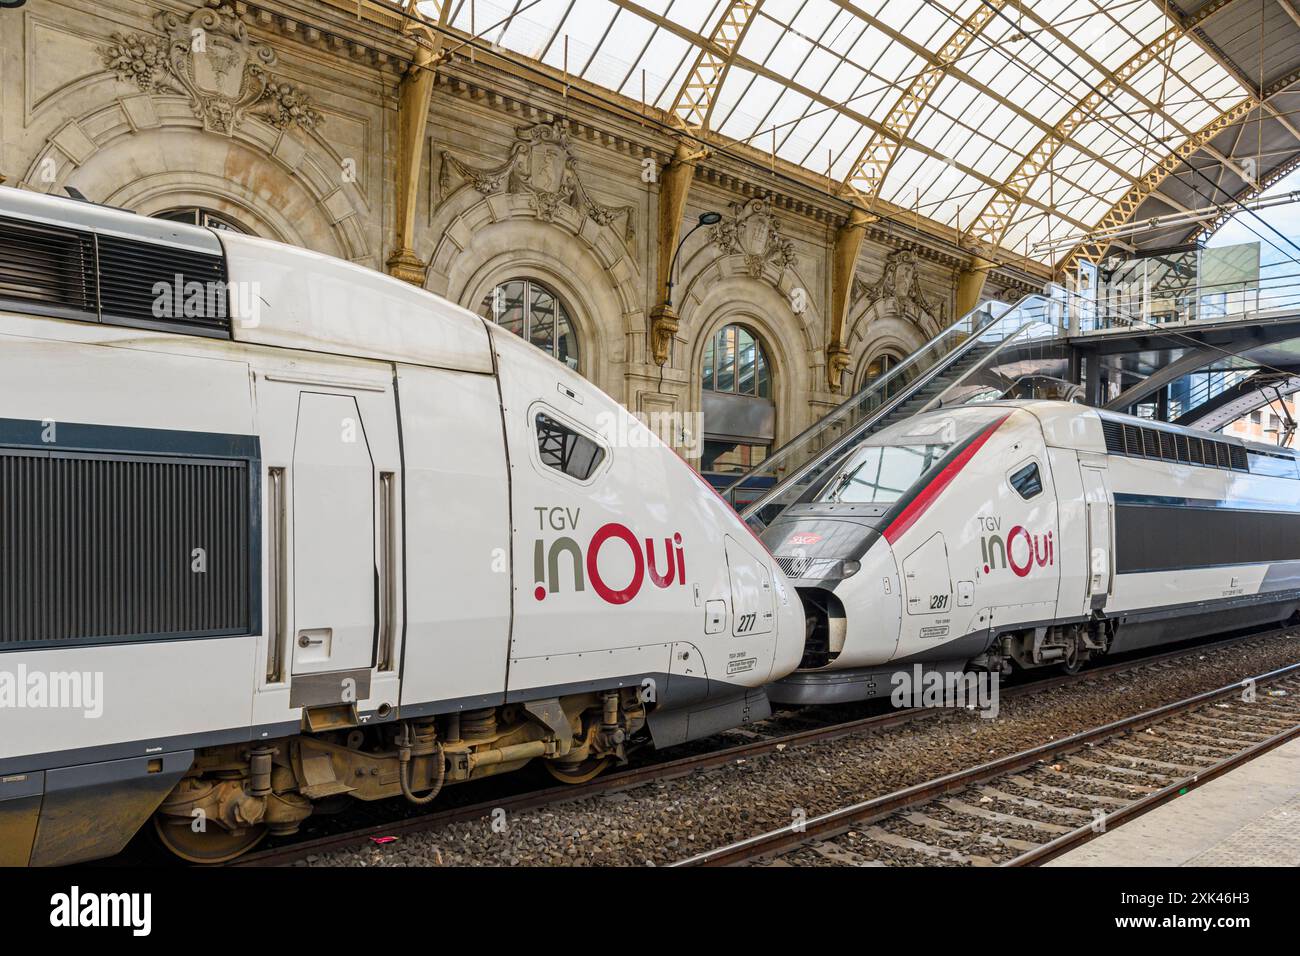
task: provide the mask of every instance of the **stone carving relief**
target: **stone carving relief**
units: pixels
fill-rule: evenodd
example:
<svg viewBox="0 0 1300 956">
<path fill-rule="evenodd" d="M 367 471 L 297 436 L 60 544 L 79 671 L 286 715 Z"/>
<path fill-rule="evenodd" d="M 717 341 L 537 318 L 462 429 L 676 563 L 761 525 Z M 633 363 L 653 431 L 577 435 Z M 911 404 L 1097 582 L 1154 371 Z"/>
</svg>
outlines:
<svg viewBox="0 0 1300 956">
<path fill-rule="evenodd" d="M 484 196 L 503 192 L 527 195 L 540 220 L 552 222 L 561 205 L 568 205 L 600 225 L 612 225 L 622 218 L 624 240 L 630 243 L 634 236 L 635 210 L 631 205 L 611 206 L 598 203 L 590 197 L 579 176 L 577 157 L 570 143 L 565 125 L 560 120 L 552 123 L 516 128 L 516 141 L 507 159 L 498 166 L 487 168 L 471 166 L 447 151 L 442 151 L 438 190 L 440 202 L 451 193 L 453 173 Z"/>
<path fill-rule="evenodd" d="M 711 239 L 724 255 L 742 255 L 749 273 L 754 278 L 761 277 L 766 267 L 771 264 L 781 276 L 797 262 L 793 242 L 782 235 L 779 221 L 771 211 L 769 203 L 762 198 L 731 204 L 731 218 L 725 218 L 711 229 Z"/>
<path fill-rule="evenodd" d="M 947 325 L 947 305 L 942 303 L 936 305 L 925 293 L 920 282 L 918 261 L 915 252 L 909 249 L 901 249 L 888 254 L 883 274 L 875 283 L 868 283 L 857 277 L 854 278 L 852 298 L 855 302 L 865 298 L 869 307 L 884 298 L 892 298 L 909 303 L 936 322 L 934 332 Z"/>
<path fill-rule="evenodd" d="M 176 93 L 189 96 L 195 113 L 209 131 L 231 135 L 245 116 L 256 116 L 278 129 L 295 125 L 311 130 L 325 122 L 309 96 L 291 83 L 276 81 L 270 71 L 278 62 L 272 47 L 252 41 L 242 20 L 226 0 L 208 0 L 208 4 L 187 16 L 164 12 L 157 15 L 154 21 L 160 35 L 113 34 L 109 45 L 99 48 L 105 68 L 148 93 Z"/>
</svg>

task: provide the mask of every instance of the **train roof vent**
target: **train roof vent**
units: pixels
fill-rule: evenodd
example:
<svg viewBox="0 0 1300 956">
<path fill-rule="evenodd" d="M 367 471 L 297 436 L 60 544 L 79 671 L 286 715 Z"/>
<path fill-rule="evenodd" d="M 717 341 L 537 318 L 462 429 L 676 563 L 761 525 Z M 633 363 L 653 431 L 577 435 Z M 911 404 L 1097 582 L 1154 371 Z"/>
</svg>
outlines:
<svg viewBox="0 0 1300 956">
<path fill-rule="evenodd" d="M 1189 460 L 1195 464 L 1205 464 L 1204 451 L 1204 441 L 1198 437 L 1189 436 L 1187 440 L 1189 453 Z"/>
<path fill-rule="evenodd" d="M 1107 452 L 1122 454 L 1125 452 L 1123 433 L 1123 427 L 1120 423 L 1102 419 L 1102 426 Z"/>
<path fill-rule="evenodd" d="M 1156 430 L 1147 428 L 1142 428 L 1142 453 L 1148 457 L 1161 458 L 1160 449 L 1159 434 Z"/>
<path fill-rule="evenodd" d="M 101 312 L 104 321 L 173 327 L 179 325 L 197 332 L 226 335 L 230 326 L 224 258 L 190 250 L 101 234 L 97 237 Z"/>
<path fill-rule="evenodd" d="M 1166 460 L 1177 460 L 1175 437 L 1172 433 L 1162 431 L 1158 433 L 1161 457 Z"/>
<path fill-rule="evenodd" d="M 1244 447 L 1230 444 L 1231 464 L 1232 469 L 1247 471 L 1249 470 L 1249 461 L 1247 452 Z"/>
<path fill-rule="evenodd" d="M 74 230 L 0 216 L 0 304 L 26 313 L 67 317 L 83 317 L 97 313 L 94 243 L 91 235 Z"/>
<path fill-rule="evenodd" d="M 1143 455 L 1141 428 L 1127 424 L 1123 426 L 1126 453 L 1132 455 Z"/>
</svg>

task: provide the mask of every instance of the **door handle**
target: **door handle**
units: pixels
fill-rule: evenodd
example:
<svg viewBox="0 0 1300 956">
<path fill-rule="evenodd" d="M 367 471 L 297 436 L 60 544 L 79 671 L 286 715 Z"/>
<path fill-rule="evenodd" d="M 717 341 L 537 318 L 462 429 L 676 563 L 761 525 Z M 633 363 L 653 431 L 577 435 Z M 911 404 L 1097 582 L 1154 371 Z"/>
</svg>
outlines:
<svg viewBox="0 0 1300 956">
<path fill-rule="evenodd" d="M 319 645 L 324 643 L 323 638 L 315 638 L 311 637 L 305 632 L 300 632 L 297 643 L 299 647 L 306 648 L 312 646 Z"/>
</svg>

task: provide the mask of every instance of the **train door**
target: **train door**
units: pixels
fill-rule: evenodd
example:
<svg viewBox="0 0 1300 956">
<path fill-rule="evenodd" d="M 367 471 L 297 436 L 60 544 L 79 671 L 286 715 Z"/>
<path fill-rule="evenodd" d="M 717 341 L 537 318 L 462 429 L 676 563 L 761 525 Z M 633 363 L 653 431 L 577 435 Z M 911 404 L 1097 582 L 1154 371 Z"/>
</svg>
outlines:
<svg viewBox="0 0 1300 956">
<path fill-rule="evenodd" d="M 1080 468 L 1084 493 L 1087 573 L 1085 580 L 1085 611 L 1103 608 L 1112 589 L 1114 565 L 1112 515 L 1108 482 L 1108 470 L 1104 464 L 1090 462 L 1080 457 Z"/>
<path fill-rule="evenodd" d="M 375 471 L 366 440 L 365 427 L 354 396 L 300 392 L 292 468 L 293 512 L 294 610 L 293 675 L 369 669 L 375 650 Z"/>
<path fill-rule="evenodd" d="M 266 476 L 265 538 L 266 674 L 258 707 L 263 719 L 271 719 L 279 708 L 331 708 L 346 704 L 362 714 L 398 704 L 401 621 L 401 463 L 391 376 L 378 369 L 348 368 L 346 381 L 304 370 L 257 375 L 257 404 Z"/>
</svg>

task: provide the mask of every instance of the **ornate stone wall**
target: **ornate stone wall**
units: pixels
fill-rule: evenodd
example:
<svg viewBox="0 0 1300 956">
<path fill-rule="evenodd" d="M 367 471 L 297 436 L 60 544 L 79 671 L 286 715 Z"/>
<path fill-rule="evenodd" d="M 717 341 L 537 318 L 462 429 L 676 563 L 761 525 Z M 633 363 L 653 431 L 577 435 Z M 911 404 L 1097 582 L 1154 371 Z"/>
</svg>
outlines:
<svg viewBox="0 0 1300 956">
<path fill-rule="evenodd" d="M 537 89 L 519 76 L 460 58 L 441 66 L 432 98 L 417 212 L 417 253 L 426 265 L 424 286 L 476 311 L 497 284 L 512 277 L 539 280 L 562 298 L 577 330 L 583 374 L 638 412 L 696 412 L 701 406 L 699 371 L 704 344 L 721 325 L 740 321 L 759 334 L 772 366 L 779 443 L 845 397 L 828 391 L 825 365 L 830 287 L 828 252 L 844 212 L 823 193 L 801 189 L 727 157 L 710 157 L 698 164 L 685 215 L 689 225 L 705 210 L 722 213 L 721 223 L 692 232 L 682 247 L 674 279 L 674 303 L 681 320 L 665 367 L 648 353 L 647 319 L 656 301 L 658 173 L 671 156 L 674 141 L 654 127 Z M 398 92 L 414 43 L 391 26 L 348 16 L 345 3 L 298 0 L 103 0 L 33 0 L 21 9 L 0 11 L 0 174 L 9 185 L 61 194 L 70 186 L 93 200 L 150 214 L 179 207 L 202 206 L 258 234 L 381 268 L 394 250 Z M 884 351 L 902 358 L 952 320 L 956 273 L 967 263 L 949 248 L 881 222 L 871 229 L 860 256 L 845 329 L 852 360 L 843 388 L 852 389 L 866 364 Z M 1023 292 L 995 273 L 985 295 L 1015 297 Z"/>
</svg>

